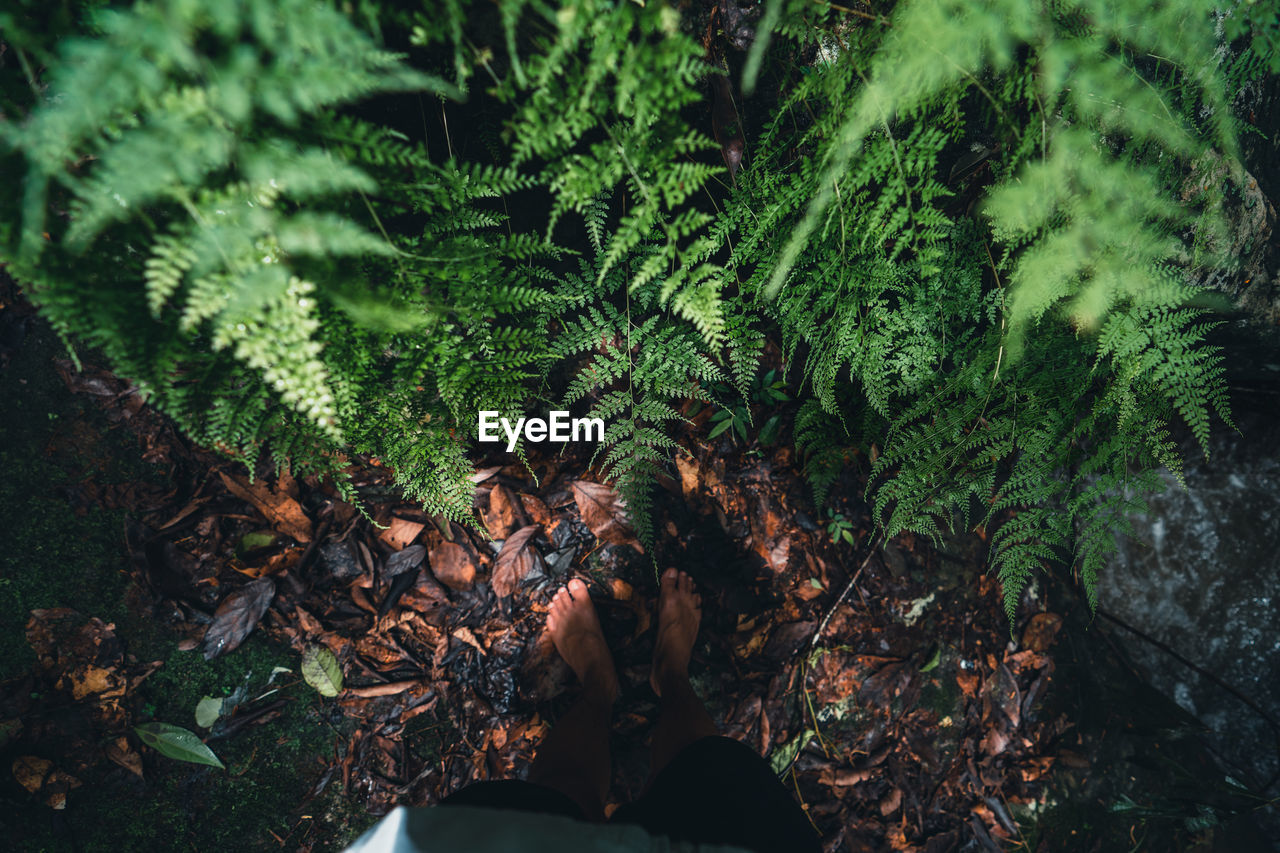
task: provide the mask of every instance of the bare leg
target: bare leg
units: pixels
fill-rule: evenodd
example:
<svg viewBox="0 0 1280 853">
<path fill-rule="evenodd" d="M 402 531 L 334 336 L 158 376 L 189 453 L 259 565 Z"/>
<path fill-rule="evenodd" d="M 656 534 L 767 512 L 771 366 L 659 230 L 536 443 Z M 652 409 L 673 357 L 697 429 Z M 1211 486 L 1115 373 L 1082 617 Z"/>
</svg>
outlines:
<svg viewBox="0 0 1280 853">
<path fill-rule="evenodd" d="M 581 580 L 573 579 L 553 597 L 547 620 L 547 630 L 557 650 L 574 671 L 583 685 L 582 693 L 564 717 L 556 723 L 539 748 L 529 774 L 529 781 L 561 791 L 581 806 L 589 819 L 603 821 L 605 799 L 611 780 L 611 764 L 608 739 L 612 706 L 618 695 L 618 683 L 615 668 L 586 586 Z"/>
<path fill-rule="evenodd" d="M 658 631 L 650 680 L 654 690 L 661 698 L 661 708 L 652 743 L 650 782 L 685 747 L 704 737 L 716 735 L 717 730 L 700 699 L 695 694 L 688 678 L 688 666 L 699 626 L 701 600 L 689 575 L 669 568 L 662 576 L 659 603 Z"/>
</svg>

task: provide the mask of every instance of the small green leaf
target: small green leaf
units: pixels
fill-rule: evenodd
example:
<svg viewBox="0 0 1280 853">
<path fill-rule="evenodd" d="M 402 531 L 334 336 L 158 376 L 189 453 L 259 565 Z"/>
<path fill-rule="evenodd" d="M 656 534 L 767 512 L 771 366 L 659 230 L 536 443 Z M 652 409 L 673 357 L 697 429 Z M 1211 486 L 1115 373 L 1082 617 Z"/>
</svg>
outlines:
<svg viewBox="0 0 1280 853">
<path fill-rule="evenodd" d="M 763 445 L 770 445 L 775 441 L 781 424 L 781 419 L 777 414 L 767 420 L 760 433 L 759 438 L 759 442 Z"/>
<path fill-rule="evenodd" d="M 815 589 L 821 590 L 825 590 L 825 586 L 816 578 L 810 578 L 809 581 L 810 585 Z"/>
<path fill-rule="evenodd" d="M 940 646 L 935 652 L 930 660 L 921 668 L 920 672 L 923 673 L 929 672 L 934 669 L 939 665 L 941 652 Z"/>
<path fill-rule="evenodd" d="M 222 713 L 223 699 L 206 695 L 197 705 L 194 714 L 197 725 L 202 728 L 211 728 L 217 721 Z"/>
<path fill-rule="evenodd" d="M 312 645 L 307 648 L 303 655 L 301 669 L 304 680 L 322 695 L 329 697 L 337 696 L 343 688 L 343 677 L 341 668 L 335 656 L 327 647 Z"/>
<path fill-rule="evenodd" d="M 226 768 L 208 746 L 194 733 L 186 729 L 166 723 L 155 722 L 136 726 L 135 731 L 143 742 L 165 756 L 181 761 L 212 766 L 222 769 Z"/>
<path fill-rule="evenodd" d="M 274 545 L 279 537 L 272 531 L 257 531 L 243 535 L 236 548 L 238 554 L 242 556 L 257 550 L 268 548 Z"/>
<path fill-rule="evenodd" d="M 720 435 L 730 428 L 733 424 L 733 419 L 725 419 L 713 428 L 709 434 L 709 438 L 714 438 Z"/>
<path fill-rule="evenodd" d="M 779 747 L 768 757 L 775 775 L 781 776 L 787 769 L 791 767 L 799 753 L 817 733 L 814 729 L 806 729 L 790 741 Z"/>
</svg>

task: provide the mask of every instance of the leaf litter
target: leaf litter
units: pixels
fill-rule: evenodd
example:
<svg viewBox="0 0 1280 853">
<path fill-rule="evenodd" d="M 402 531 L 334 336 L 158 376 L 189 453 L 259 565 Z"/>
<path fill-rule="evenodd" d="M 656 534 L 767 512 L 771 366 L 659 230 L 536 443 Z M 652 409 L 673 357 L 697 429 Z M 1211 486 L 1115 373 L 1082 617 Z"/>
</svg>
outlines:
<svg viewBox="0 0 1280 853">
<path fill-rule="evenodd" d="M 703 597 L 704 622 L 690 671 L 720 729 L 766 755 L 804 804 L 829 850 L 943 851 L 970 840 L 993 845 L 1017 840 L 1007 808 L 1046 802 L 1049 777 L 1073 725 L 1043 704 L 1056 676 L 1052 649 L 1062 618 L 1046 611 L 1030 620 L 1021 644 L 1010 643 L 997 582 L 981 572 L 985 544 L 975 535 L 944 543 L 949 555 L 906 533 L 892 542 L 892 560 L 873 547 L 873 528 L 864 506 L 841 507 L 855 545 L 840 544 L 816 521 L 798 459 L 784 446 L 763 455 L 730 438 L 706 439 L 709 410 L 691 415 L 684 446 L 655 503 L 656 552 L 646 553 L 616 492 L 589 472 L 589 447 L 529 456 L 529 469 L 498 454 L 477 461 L 473 502 L 483 526 L 466 529 L 396 498 L 390 471 L 357 458 L 349 470 L 367 516 L 317 480 L 259 471 L 251 480 L 184 442 L 122 382 L 106 372 L 75 373 L 68 365 L 62 373 L 72 389 L 92 396 L 138 433 L 140 444 L 157 464 L 203 472 L 164 491 L 97 491 L 125 497 L 135 518 L 129 537 L 134 578 L 174 632 L 209 656 L 231 653 L 254 630 L 292 647 L 300 657 L 302 678 L 355 723 L 318 787 L 337 785 L 376 815 L 400 803 L 429 804 L 479 779 L 517 776 L 529 766 L 541 738 L 573 696 L 572 677 L 542 632 L 549 598 L 572 575 L 587 581 L 618 664 L 623 690 L 616 718 L 617 749 L 610 808 L 637 795 L 647 774 L 645 738 L 658 712 L 648 681 L 658 569 L 673 564 L 692 572 Z M 113 627 L 80 613 L 34 611 L 27 629 L 41 679 L 96 721 L 97 752 L 22 759 L 14 778 L 57 809 L 100 759 L 141 775 L 140 746 L 213 764 L 215 755 L 193 732 L 146 722 L 129 693 L 157 666 L 127 660 Z M 252 714 L 215 715 L 212 696 L 199 724 L 216 723 L 212 736 L 232 738 L 242 725 L 269 725 L 285 698 L 258 704 Z M 451 731 L 438 755 L 416 751 L 410 722 L 421 717 Z M 5 719 L 22 719 L 23 702 L 7 702 Z"/>
</svg>

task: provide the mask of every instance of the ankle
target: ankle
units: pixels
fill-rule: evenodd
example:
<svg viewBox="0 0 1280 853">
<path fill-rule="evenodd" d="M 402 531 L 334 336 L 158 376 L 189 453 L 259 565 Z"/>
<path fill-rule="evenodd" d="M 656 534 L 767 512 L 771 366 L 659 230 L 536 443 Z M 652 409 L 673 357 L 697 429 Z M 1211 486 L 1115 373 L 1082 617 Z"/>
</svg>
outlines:
<svg viewBox="0 0 1280 853">
<path fill-rule="evenodd" d="M 674 692 L 680 693 L 692 690 L 687 666 L 678 666 L 664 665 L 657 670 L 653 679 L 660 689 L 661 695 L 665 697 Z"/>
<path fill-rule="evenodd" d="M 585 687 L 580 695 L 579 701 L 591 707 L 606 713 L 610 712 L 618 697 L 618 692 L 616 688 L 612 689 L 604 686 Z"/>
<path fill-rule="evenodd" d="M 592 702 L 592 704 L 611 705 L 617 700 L 619 693 L 619 687 L 616 677 L 613 672 L 605 668 L 596 668 L 584 674 L 582 696 Z"/>
</svg>

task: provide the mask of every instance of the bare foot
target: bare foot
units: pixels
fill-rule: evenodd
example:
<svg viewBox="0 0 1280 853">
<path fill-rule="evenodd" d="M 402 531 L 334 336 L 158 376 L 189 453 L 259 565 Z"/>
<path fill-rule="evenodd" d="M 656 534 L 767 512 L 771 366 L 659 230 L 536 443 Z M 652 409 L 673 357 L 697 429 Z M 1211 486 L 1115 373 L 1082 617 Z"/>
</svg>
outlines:
<svg viewBox="0 0 1280 853">
<path fill-rule="evenodd" d="M 652 688 L 661 697 L 663 684 L 671 677 L 687 678 L 689 663 L 699 627 L 701 598 L 695 591 L 694 583 L 687 573 L 670 568 L 662 574 L 658 610 L 658 629 L 650 680 Z"/>
<path fill-rule="evenodd" d="M 578 677 L 587 692 L 598 696 L 610 703 L 616 700 L 619 690 L 615 667 L 603 635 L 594 606 L 590 599 L 586 584 L 581 579 L 573 579 L 556 593 L 551 602 L 547 618 L 547 630 L 557 650 Z"/>
</svg>

